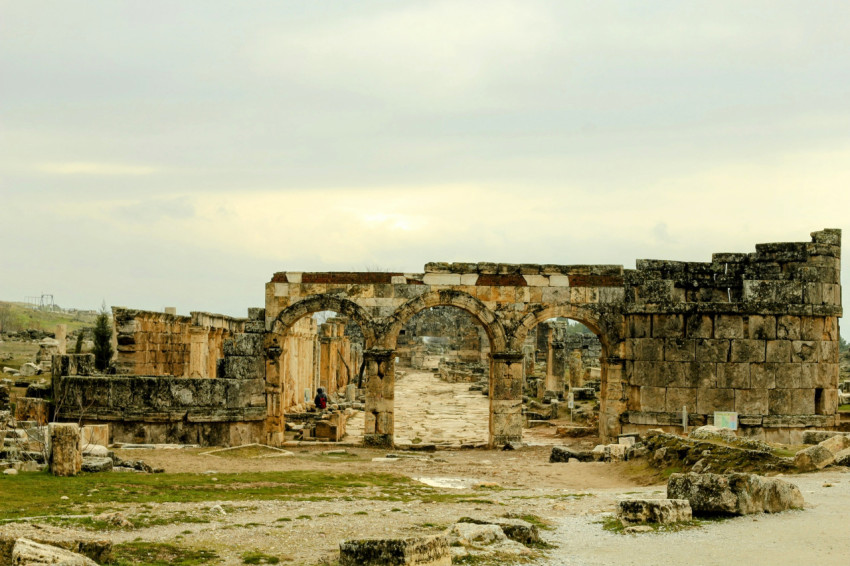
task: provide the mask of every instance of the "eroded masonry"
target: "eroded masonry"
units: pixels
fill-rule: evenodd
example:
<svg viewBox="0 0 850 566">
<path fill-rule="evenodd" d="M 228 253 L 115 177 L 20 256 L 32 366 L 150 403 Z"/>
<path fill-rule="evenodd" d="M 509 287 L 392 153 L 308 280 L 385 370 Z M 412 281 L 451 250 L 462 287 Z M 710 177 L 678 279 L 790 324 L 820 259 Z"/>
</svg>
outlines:
<svg viewBox="0 0 850 566">
<path fill-rule="evenodd" d="M 459 328 L 456 350 L 463 354 L 444 363 L 482 363 L 488 376 L 490 413 L 489 432 L 490 446 L 522 440 L 522 397 L 535 362 L 529 355 L 531 343 L 546 341 L 547 369 L 536 393 L 562 396 L 592 374 L 600 383 L 599 433 L 605 437 L 652 428 L 680 431 L 684 413 L 690 426 L 712 424 L 715 411 L 736 411 L 742 434 L 786 442 L 802 429 L 835 427 L 838 398 L 838 317 L 842 315 L 840 277 L 840 230 L 814 231 L 809 242 L 760 244 L 750 253 L 717 253 L 706 263 L 638 259 L 635 270 L 613 265 L 524 265 L 488 263 L 428 263 L 423 273 L 279 272 L 266 285 L 265 308 L 250 309 L 246 320 L 198 313 L 188 317 L 115 309 L 118 375 L 91 376 L 87 365 L 67 356 L 53 358 L 61 379 L 54 380 L 58 416 L 96 423 L 112 422 L 115 439 L 146 438 L 207 443 L 283 442 L 285 414 L 302 410 L 319 385 L 337 394 L 363 391 L 366 444 L 393 444 L 395 369 L 398 359 L 411 363 L 426 350 L 401 331 L 418 313 L 435 306 L 464 309 L 484 329 Z M 578 321 L 597 334 L 599 342 L 569 346 L 556 324 L 534 338 L 529 334 L 541 323 L 560 317 Z M 340 315 L 319 327 L 310 315 L 326 311 Z M 356 327 L 360 338 L 355 344 L 344 329 Z"/>
</svg>

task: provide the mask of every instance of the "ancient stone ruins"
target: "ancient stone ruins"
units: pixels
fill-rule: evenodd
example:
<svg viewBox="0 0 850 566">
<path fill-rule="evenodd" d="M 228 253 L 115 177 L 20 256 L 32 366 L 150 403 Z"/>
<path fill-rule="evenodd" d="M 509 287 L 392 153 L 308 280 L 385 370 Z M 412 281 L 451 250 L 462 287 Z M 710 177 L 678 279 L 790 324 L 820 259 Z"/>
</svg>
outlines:
<svg viewBox="0 0 850 566">
<path fill-rule="evenodd" d="M 529 366 L 529 344 L 542 339 L 533 330 L 542 322 L 562 316 L 582 323 L 598 335 L 599 433 L 605 438 L 657 428 L 672 431 L 714 423 L 714 412 L 736 412 L 742 435 L 787 443 L 806 428 L 828 429 L 836 425 L 840 299 L 840 230 L 812 232 L 810 242 L 761 244 L 751 253 L 717 253 L 706 263 L 638 259 L 635 270 L 616 265 L 543 265 L 483 263 L 428 263 L 423 273 L 349 272 L 308 273 L 292 271 L 276 273 L 265 286 L 265 308 L 250 308 L 246 320 L 198 312 L 188 316 L 114 308 L 117 348 L 116 375 L 95 375 L 86 356 L 54 355 L 54 398 L 58 419 L 112 425 L 111 441 L 175 442 L 234 445 L 255 442 L 276 445 L 283 443 L 286 415 L 302 413 L 319 386 L 354 403 L 360 394 L 365 412 L 365 443 L 372 445 L 393 445 L 395 372 L 397 359 L 414 360 L 410 336 L 401 333 L 416 314 L 434 307 L 455 307 L 468 313 L 484 330 L 462 330 L 457 338 L 468 358 L 444 362 L 446 373 L 471 371 L 462 364 L 483 359 L 490 408 L 489 443 L 492 447 L 522 440 L 523 394 Z M 581 385 L 569 370 L 582 360 L 556 352 L 564 349 L 555 326 L 543 339 L 551 359 L 541 391 L 558 397 Z M 339 437 L 344 431 L 344 418 L 325 423 L 326 435 Z M 308 315 L 326 311 L 340 315 L 321 324 Z"/>
</svg>

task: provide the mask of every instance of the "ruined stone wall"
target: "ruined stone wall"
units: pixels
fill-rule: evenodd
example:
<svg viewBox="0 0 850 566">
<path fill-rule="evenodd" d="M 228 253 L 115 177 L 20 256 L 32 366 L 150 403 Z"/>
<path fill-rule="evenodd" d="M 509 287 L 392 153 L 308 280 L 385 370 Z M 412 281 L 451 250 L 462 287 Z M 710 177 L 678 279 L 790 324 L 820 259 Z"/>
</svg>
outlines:
<svg viewBox="0 0 850 566">
<path fill-rule="evenodd" d="M 208 378 L 217 376 L 217 362 L 223 358 L 223 343 L 235 333 L 242 331 L 245 320 L 221 315 L 202 312 L 193 312 L 188 316 L 113 307 L 116 349 L 114 364 L 118 373 L 133 375 L 153 375 Z"/>
<path fill-rule="evenodd" d="M 628 383 L 628 411 L 621 417 L 625 430 L 662 426 L 677 428 L 683 406 L 687 407 L 692 424 L 712 423 L 714 411 L 736 411 L 743 432 L 771 440 L 790 441 L 801 427 L 830 427 L 836 424 L 838 373 L 838 318 L 841 314 L 839 275 L 840 230 L 827 230 L 813 233 L 811 243 L 757 244 L 755 253 L 715 254 L 710 264 L 644 260 L 637 261 L 637 269 L 626 271 L 625 340 L 625 378 Z"/>
<path fill-rule="evenodd" d="M 111 376 L 78 375 L 82 372 L 90 373 L 92 366 L 91 355 L 78 356 L 54 356 L 54 367 L 53 394 L 57 420 L 90 424 L 109 424 L 112 436 L 109 442 L 142 443 L 177 443 L 211 445 L 233 445 L 264 441 L 264 420 L 266 416 L 265 383 L 262 379 L 242 380 L 119 375 Z"/>
</svg>

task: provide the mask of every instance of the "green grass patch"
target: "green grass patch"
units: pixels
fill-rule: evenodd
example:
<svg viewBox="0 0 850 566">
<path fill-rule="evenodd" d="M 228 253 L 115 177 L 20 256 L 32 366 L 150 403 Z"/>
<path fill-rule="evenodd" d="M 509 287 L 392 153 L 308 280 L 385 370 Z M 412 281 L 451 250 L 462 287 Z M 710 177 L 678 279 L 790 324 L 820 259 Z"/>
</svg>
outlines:
<svg viewBox="0 0 850 566">
<path fill-rule="evenodd" d="M 444 499 L 445 495 L 430 488 L 420 487 L 407 477 L 383 473 L 362 474 L 309 471 L 218 474 L 216 482 L 207 474 L 83 474 L 73 477 L 56 477 L 44 472 L 0 476 L 0 517 L 11 519 L 30 516 L 76 514 L 89 509 L 86 505 L 134 503 L 276 500 L 316 501 L 337 499 L 342 495 L 356 495 L 360 498 L 391 501 L 435 498 Z M 61 496 L 67 496 L 68 500 L 61 500 Z"/>
<path fill-rule="evenodd" d="M 113 546 L 113 560 L 109 566 L 192 566 L 208 564 L 213 564 L 219 561 L 217 554 L 211 550 L 193 549 L 165 543 L 159 543 L 140 541 L 134 541 Z"/>
<path fill-rule="evenodd" d="M 243 564 L 277 564 L 281 561 L 278 557 L 269 555 L 259 552 L 250 552 L 242 554 L 242 558 Z"/>
<path fill-rule="evenodd" d="M 837 411 L 839 412 L 850 413 L 850 404 L 842 404 L 844 405 L 839 405 Z"/>
<path fill-rule="evenodd" d="M 698 528 L 711 523 L 726 520 L 726 517 L 713 517 L 709 518 L 695 519 L 688 521 L 664 524 L 652 523 L 644 524 L 652 529 L 651 533 L 660 532 L 676 532 Z M 631 534 L 626 532 L 626 526 L 615 516 L 608 516 L 599 521 L 602 525 L 603 530 L 618 534 Z"/>
</svg>

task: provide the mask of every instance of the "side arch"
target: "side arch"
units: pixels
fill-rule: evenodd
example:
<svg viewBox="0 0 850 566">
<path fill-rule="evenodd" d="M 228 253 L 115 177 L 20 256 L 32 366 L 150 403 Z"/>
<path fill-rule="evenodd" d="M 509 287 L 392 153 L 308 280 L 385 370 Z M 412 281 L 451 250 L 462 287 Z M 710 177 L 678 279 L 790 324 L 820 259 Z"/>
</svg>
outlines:
<svg viewBox="0 0 850 566">
<path fill-rule="evenodd" d="M 322 294 L 311 296 L 298 301 L 281 311 L 272 324 L 272 332 L 276 334 L 286 334 L 293 324 L 303 317 L 320 311 L 333 311 L 356 322 L 360 327 L 364 335 L 366 348 L 374 347 L 375 341 L 375 333 L 374 322 L 365 309 L 349 299 L 335 295 Z"/>
<path fill-rule="evenodd" d="M 461 309 L 469 313 L 479 321 L 484 328 L 490 343 L 491 352 L 500 352 L 506 349 L 508 342 L 505 330 L 493 311 L 488 308 L 480 301 L 467 293 L 448 289 L 444 289 L 423 294 L 409 301 L 400 307 L 392 314 L 384 331 L 383 339 L 389 348 L 395 348 L 399 333 L 406 323 L 422 310 L 436 306 L 453 306 Z"/>
<path fill-rule="evenodd" d="M 592 311 L 572 304 L 548 305 L 541 309 L 526 314 L 516 325 L 510 338 L 511 349 L 521 351 L 524 342 L 529 332 L 539 324 L 547 320 L 558 317 L 563 317 L 575 320 L 586 326 L 599 337 L 603 347 L 603 352 L 607 352 L 610 344 L 605 325 Z"/>
</svg>

